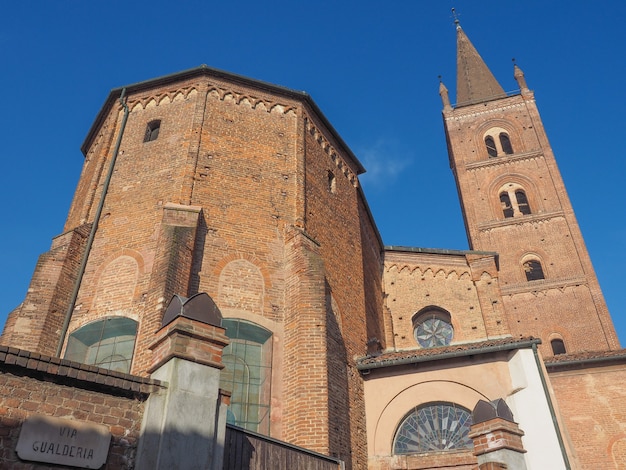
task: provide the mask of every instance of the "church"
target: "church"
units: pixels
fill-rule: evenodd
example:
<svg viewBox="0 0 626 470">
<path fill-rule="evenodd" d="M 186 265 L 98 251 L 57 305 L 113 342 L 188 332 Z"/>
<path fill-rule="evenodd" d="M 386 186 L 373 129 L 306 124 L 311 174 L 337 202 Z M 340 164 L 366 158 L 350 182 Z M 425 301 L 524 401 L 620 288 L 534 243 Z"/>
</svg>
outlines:
<svg viewBox="0 0 626 470">
<path fill-rule="evenodd" d="M 25 300 L 10 313 L 0 340 L 0 465 L 4 468 L 48 468 L 49 463 L 86 468 L 170 468 L 174 458 L 182 468 L 493 469 L 618 469 L 626 465 L 626 354 L 621 348 L 534 98 L 518 65 L 512 70 L 520 90 L 507 94 L 457 23 L 457 103 L 453 103 L 443 82 L 439 88 L 450 166 L 456 182 L 470 250 L 456 250 L 384 245 L 358 178 L 366 170 L 308 94 L 204 66 L 111 90 L 82 145 L 85 162 L 63 231 L 39 259 Z M 261 442 L 305 454 L 317 463 L 261 463 Z M 41 441 L 47 429 L 60 429 L 63 441 Z M 71 439 L 88 431 L 95 435 L 74 446 Z"/>
</svg>

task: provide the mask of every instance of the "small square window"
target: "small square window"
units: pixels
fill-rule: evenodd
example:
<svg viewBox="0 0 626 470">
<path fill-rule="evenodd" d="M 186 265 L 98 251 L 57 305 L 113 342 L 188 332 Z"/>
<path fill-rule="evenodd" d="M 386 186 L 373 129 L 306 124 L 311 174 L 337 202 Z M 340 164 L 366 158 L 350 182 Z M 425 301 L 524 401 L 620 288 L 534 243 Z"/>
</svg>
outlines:
<svg viewBox="0 0 626 470">
<path fill-rule="evenodd" d="M 145 133 L 144 138 L 144 142 L 150 142 L 155 140 L 158 138 L 160 129 L 161 121 L 159 120 L 153 120 L 147 124 Z"/>
</svg>

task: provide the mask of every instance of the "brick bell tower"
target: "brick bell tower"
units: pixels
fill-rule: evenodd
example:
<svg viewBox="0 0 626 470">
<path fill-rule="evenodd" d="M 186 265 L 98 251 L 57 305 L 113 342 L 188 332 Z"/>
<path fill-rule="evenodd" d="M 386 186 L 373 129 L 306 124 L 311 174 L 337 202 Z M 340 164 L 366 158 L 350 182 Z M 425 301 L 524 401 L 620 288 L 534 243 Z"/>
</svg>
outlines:
<svg viewBox="0 0 626 470">
<path fill-rule="evenodd" d="M 520 92 L 513 94 L 506 94 L 457 22 L 457 104 L 451 106 L 446 87 L 441 82 L 440 91 L 444 107 L 443 116 L 451 168 L 455 177 L 462 208 L 470 249 L 495 251 L 499 253 L 500 283 L 505 309 L 512 334 L 516 337 L 530 335 L 541 338 L 543 354 L 549 356 L 562 353 L 619 349 L 619 343 L 588 253 L 538 111 L 533 92 L 528 89 L 522 71 L 515 64 L 514 73 Z"/>
</svg>

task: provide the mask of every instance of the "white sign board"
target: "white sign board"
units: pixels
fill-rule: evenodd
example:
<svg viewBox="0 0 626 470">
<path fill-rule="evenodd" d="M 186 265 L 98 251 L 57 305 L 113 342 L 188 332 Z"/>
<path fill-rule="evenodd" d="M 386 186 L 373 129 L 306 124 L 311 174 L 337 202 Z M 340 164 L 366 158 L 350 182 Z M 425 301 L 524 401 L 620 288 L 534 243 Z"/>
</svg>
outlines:
<svg viewBox="0 0 626 470">
<path fill-rule="evenodd" d="M 111 436 L 108 427 L 87 422 L 56 418 L 40 415 L 33 415 L 26 419 L 22 425 L 16 449 L 18 456 L 24 460 L 52 463 L 62 465 L 86 468 L 99 468 L 106 462 Z"/>
</svg>

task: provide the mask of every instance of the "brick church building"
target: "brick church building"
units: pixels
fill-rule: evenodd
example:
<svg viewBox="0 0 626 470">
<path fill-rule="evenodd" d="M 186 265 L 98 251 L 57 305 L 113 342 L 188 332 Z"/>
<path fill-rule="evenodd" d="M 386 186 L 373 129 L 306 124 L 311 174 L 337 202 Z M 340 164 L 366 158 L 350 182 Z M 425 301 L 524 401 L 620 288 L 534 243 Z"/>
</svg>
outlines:
<svg viewBox="0 0 626 470">
<path fill-rule="evenodd" d="M 210 441 L 203 462 L 186 468 L 261 468 L 228 463 L 229 445 L 213 438 L 227 421 L 231 428 L 331 457 L 336 468 L 381 470 L 402 469 L 618 469 L 626 465 L 626 363 L 534 99 L 520 68 L 513 68 L 519 92 L 506 94 L 462 29 L 457 25 L 457 97 L 453 105 L 444 84 L 440 84 L 445 135 L 471 250 L 384 246 L 358 180 L 364 168 L 308 94 L 203 66 L 112 90 L 83 143 L 84 166 L 63 231 L 39 260 L 24 302 L 10 313 L 0 341 L 0 458 L 3 468 L 37 468 L 61 462 L 19 453 L 26 424 L 36 417 L 98 424 L 111 438 L 102 468 L 160 468 L 151 461 L 194 452 L 162 443 L 158 435 L 175 429 L 194 442 Z M 194 379 L 179 387 L 173 360 Z M 185 406 L 167 410 L 175 389 Z M 210 430 L 195 421 L 212 421 Z"/>
</svg>

